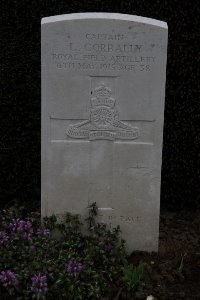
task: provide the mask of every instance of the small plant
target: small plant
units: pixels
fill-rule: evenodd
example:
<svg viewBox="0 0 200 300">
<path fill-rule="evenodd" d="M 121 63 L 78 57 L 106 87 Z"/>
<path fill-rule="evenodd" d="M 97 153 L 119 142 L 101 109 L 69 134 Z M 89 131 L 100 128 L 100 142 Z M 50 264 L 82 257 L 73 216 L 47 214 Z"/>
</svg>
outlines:
<svg viewBox="0 0 200 300">
<path fill-rule="evenodd" d="M 181 259 L 180 264 L 178 269 L 180 273 L 182 273 L 184 268 L 184 255 L 181 255 Z"/>
<path fill-rule="evenodd" d="M 92 203 L 92 204 L 88 206 L 88 217 L 85 219 L 88 225 L 88 229 L 90 229 L 94 226 L 95 226 L 96 221 L 96 217 L 98 214 L 98 208 L 96 204 L 96 202 Z"/>
<path fill-rule="evenodd" d="M 144 265 L 143 262 L 140 262 L 138 266 L 138 267 L 131 265 L 133 264 L 128 264 L 127 260 L 124 260 L 123 275 L 123 281 L 125 285 L 126 290 L 129 292 L 131 292 L 136 289 L 136 288 L 141 282 L 143 278 L 144 269 Z"/>
</svg>

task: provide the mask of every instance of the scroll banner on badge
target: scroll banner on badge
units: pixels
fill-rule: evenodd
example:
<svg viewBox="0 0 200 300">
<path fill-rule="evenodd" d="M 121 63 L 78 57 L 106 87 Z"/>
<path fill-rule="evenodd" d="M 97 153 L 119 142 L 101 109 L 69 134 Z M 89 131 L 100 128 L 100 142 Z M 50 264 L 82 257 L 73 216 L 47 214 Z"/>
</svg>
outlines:
<svg viewBox="0 0 200 300">
<path fill-rule="evenodd" d="M 130 140 L 138 138 L 139 134 L 137 128 L 130 130 L 120 130 L 116 131 L 100 130 L 86 130 L 78 128 L 75 126 L 70 126 L 67 130 L 66 134 L 70 137 L 78 139 L 86 139 L 93 140 L 104 139 L 113 141 L 117 139 L 123 139 Z"/>
</svg>

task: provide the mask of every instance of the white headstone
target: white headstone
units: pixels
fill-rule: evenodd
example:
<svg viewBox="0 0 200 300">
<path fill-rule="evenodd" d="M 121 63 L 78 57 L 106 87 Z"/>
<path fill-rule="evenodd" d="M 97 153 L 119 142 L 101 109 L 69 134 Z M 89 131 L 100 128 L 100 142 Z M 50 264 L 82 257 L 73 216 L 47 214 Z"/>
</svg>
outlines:
<svg viewBox="0 0 200 300">
<path fill-rule="evenodd" d="M 99 208 L 99 220 L 110 223 L 114 226 L 119 224 L 127 244 L 128 251 L 136 250 L 157 251 L 158 247 L 160 192 L 165 89 L 167 45 L 167 23 L 156 20 L 135 16 L 111 13 L 79 13 L 42 18 L 42 216 L 54 214 L 62 214 L 66 211 L 85 215 L 87 205 L 96 202 Z"/>
</svg>

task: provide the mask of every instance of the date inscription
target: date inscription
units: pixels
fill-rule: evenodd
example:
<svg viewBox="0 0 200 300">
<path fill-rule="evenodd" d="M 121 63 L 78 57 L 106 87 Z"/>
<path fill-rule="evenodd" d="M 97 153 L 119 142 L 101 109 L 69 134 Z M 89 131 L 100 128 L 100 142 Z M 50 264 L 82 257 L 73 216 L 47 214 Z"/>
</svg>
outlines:
<svg viewBox="0 0 200 300">
<path fill-rule="evenodd" d="M 118 220 L 122 222 L 129 223 L 136 223 L 141 221 L 141 217 L 137 216 L 126 216 L 122 215 L 118 216 L 113 215 L 109 215 L 108 218 L 108 220 L 112 222 L 112 221 L 117 220 L 118 222 Z"/>
</svg>

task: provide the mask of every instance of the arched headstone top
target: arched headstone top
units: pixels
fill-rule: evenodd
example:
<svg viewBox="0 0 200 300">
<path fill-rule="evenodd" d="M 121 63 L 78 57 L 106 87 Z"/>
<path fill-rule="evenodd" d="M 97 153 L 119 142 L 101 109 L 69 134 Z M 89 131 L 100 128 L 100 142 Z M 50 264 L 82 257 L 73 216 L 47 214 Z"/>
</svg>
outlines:
<svg viewBox="0 0 200 300">
<path fill-rule="evenodd" d="M 93 19 L 97 19 L 116 20 L 121 20 L 135 22 L 156 26 L 158 26 L 167 29 L 167 23 L 159 20 L 133 15 L 117 13 L 106 13 L 100 12 L 102 13 L 94 12 L 95 13 L 88 12 L 90 13 L 85 12 L 87 13 L 76 13 L 68 14 L 58 15 L 47 17 L 42 18 L 41 24 L 45 24 L 55 22 L 65 21 L 69 20 L 76 20 Z"/>
</svg>

